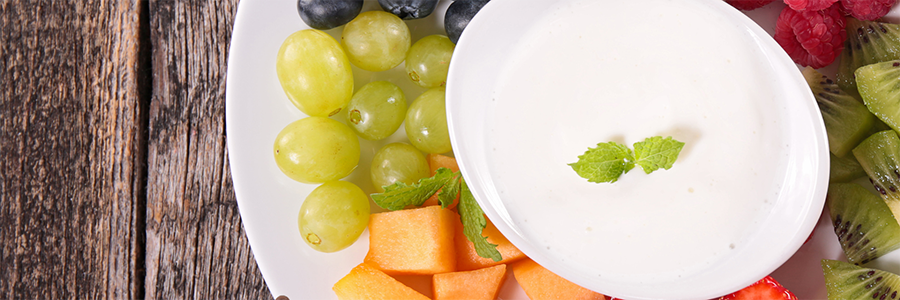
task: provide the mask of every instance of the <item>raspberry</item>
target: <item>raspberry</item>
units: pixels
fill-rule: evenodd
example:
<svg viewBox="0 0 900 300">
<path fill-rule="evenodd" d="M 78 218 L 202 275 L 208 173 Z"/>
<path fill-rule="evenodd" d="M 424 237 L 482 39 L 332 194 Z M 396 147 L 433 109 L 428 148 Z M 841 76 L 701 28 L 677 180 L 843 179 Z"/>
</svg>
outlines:
<svg viewBox="0 0 900 300">
<path fill-rule="evenodd" d="M 846 39 L 845 24 L 844 17 L 840 10 L 839 5 L 833 5 L 824 10 L 818 11 L 797 11 L 787 7 L 781 12 L 776 23 L 776 32 L 774 38 L 796 63 L 815 68 L 819 68 L 829 65 L 836 59 L 843 49 L 843 44 Z"/>
<path fill-rule="evenodd" d="M 747 11 L 756 9 L 766 5 L 774 1 L 775 0 L 724 0 L 729 4 L 738 9 Z"/>
<path fill-rule="evenodd" d="M 846 10 L 854 17 L 861 20 L 875 20 L 884 16 L 890 11 L 896 0 L 841 0 L 841 3 Z"/>
<path fill-rule="evenodd" d="M 830 7 L 833 4 L 839 0 L 784 0 L 785 4 L 786 4 L 791 8 L 797 11 L 816 11 L 823 10 Z"/>
</svg>

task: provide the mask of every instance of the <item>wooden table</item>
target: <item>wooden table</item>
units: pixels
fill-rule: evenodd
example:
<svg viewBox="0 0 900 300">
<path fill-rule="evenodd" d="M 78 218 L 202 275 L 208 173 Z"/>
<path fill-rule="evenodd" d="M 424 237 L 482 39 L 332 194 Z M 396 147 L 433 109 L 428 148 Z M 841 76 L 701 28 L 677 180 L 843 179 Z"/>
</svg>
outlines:
<svg viewBox="0 0 900 300">
<path fill-rule="evenodd" d="M 133 1 L 61 0 L 50 1 L 0 0 L 0 169 L 0 299 L 188 298 L 217 299 L 271 298 L 255 262 L 243 230 L 231 182 L 225 132 L 225 89 L 228 48 L 238 0 L 165 0 Z"/>
</svg>

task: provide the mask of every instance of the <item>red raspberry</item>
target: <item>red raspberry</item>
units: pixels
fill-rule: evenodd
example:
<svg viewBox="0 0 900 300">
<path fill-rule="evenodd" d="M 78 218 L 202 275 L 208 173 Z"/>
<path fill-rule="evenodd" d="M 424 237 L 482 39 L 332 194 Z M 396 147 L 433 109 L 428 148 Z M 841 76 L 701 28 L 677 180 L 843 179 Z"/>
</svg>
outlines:
<svg viewBox="0 0 900 300">
<path fill-rule="evenodd" d="M 784 0 L 785 4 L 797 11 L 817 11 L 822 10 L 828 8 L 839 0 Z"/>
<path fill-rule="evenodd" d="M 729 4 L 738 9 L 747 11 L 756 9 L 766 5 L 774 1 L 775 0 L 724 0 Z"/>
<path fill-rule="evenodd" d="M 896 0 L 841 0 L 841 3 L 846 10 L 854 17 L 861 20 L 875 20 L 884 16 L 890 11 Z"/>
<path fill-rule="evenodd" d="M 818 11 L 797 11 L 787 7 L 781 12 L 776 23 L 776 32 L 774 38 L 796 63 L 815 68 L 820 68 L 831 64 L 839 55 L 843 49 L 843 45 L 846 38 L 845 25 L 845 20 L 838 5 L 833 5 L 824 10 Z"/>
</svg>

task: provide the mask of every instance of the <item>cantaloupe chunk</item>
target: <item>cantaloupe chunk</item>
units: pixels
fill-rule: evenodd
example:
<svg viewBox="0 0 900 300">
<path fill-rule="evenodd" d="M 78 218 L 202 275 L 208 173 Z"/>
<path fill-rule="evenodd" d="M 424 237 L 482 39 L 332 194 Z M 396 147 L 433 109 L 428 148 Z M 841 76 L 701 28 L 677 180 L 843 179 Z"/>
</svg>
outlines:
<svg viewBox="0 0 900 300">
<path fill-rule="evenodd" d="M 532 300 L 555 299 L 579 300 L 580 299 L 594 299 L 603 300 L 606 296 L 582 287 L 555 274 L 530 259 L 525 259 L 511 265 L 515 278 L 526 294 Z"/>
<path fill-rule="evenodd" d="M 455 158 L 446 156 L 439 154 L 428 154 L 426 157 L 431 171 L 431 175 L 434 176 L 436 173 L 437 169 L 442 168 L 441 167 L 449 169 L 454 172 L 457 172 L 459 169 L 457 162 Z M 423 206 L 439 205 L 437 193 L 432 196 L 423 203 Z M 457 196 L 454 200 L 452 204 L 448 205 L 447 209 L 453 209 L 458 205 L 459 197 Z"/>
<path fill-rule="evenodd" d="M 457 219 L 454 223 L 456 226 L 455 241 L 457 260 L 457 270 L 462 271 L 474 270 L 506 263 L 510 263 L 526 257 L 525 254 L 512 244 L 508 239 L 504 237 L 489 219 L 487 219 L 487 224 L 482 233 L 483 236 L 487 236 L 487 242 L 498 245 L 497 250 L 501 253 L 502 261 L 496 262 L 491 259 L 482 257 L 478 255 L 472 242 L 464 235 L 462 223 Z"/>
<path fill-rule="evenodd" d="M 334 285 L 332 289 L 337 295 L 339 299 L 344 300 L 356 299 L 365 300 L 371 299 L 374 300 L 415 299 L 428 300 L 429 298 L 389 276 L 376 268 L 365 263 L 362 263 L 354 268 Z"/>
<path fill-rule="evenodd" d="M 435 206 L 430 206 L 421 208 L 402 210 L 374 214 L 370 215 L 369 230 L 369 250 L 363 262 L 368 263 L 390 275 L 425 275 L 450 272 L 456 271 L 456 251 L 454 245 L 454 236 L 455 228 L 454 224 L 459 218 L 455 212 Z"/>
<path fill-rule="evenodd" d="M 442 167 L 447 168 L 454 172 L 458 171 L 459 169 L 456 159 L 452 157 L 446 156 L 439 154 L 427 154 L 426 158 L 430 168 L 432 176 L 436 174 L 436 170 Z"/>
<path fill-rule="evenodd" d="M 506 276 L 506 264 L 501 264 L 496 266 L 470 271 L 465 271 L 437 274 L 433 276 L 433 288 L 435 300 L 490 300 L 497 298 L 501 286 L 505 280 Z"/>
</svg>

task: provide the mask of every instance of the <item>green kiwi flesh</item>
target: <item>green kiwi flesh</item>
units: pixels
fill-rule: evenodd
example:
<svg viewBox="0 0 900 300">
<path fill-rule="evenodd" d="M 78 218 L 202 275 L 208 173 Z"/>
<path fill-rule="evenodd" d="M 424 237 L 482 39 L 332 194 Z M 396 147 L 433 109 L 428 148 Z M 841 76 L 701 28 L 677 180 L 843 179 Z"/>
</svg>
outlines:
<svg viewBox="0 0 900 300">
<path fill-rule="evenodd" d="M 847 182 L 866 176 L 865 170 L 861 166 L 854 156 L 850 155 L 843 157 L 838 157 L 831 153 L 830 154 L 830 182 L 834 183 L 837 182 Z"/>
<path fill-rule="evenodd" d="M 844 157 L 869 134 L 875 122 L 875 117 L 860 101 L 842 91 L 840 87 L 833 81 L 812 68 L 808 67 L 802 72 L 815 98 L 822 115 L 826 129 L 831 152 L 839 157 Z"/>
<path fill-rule="evenodd" d="M 858 68 L 855 73 L 858 86 L 858 90 L 865 104 L 871 112 L 894 130 L 900 130 L 900 60 L 894 60 L 869 65 Z"/>
<path fill-rule="evenodd" d="M 846 30 L 847 36 L 836 76 L 837 83 L 845 92 L 854 96 L 858 95 L 854 75 L 857 68 L 871 64 L 886 61 L 900 59 L 900 25 L 871 21 L 863 21 L 848 17 L 846 21 Z"/>
<path fill-rule="evenodd" d="M 877 299 L 883 300 L 900 298 L 900 276 L 892 273 L 880 270 L 860 267 L 846 262 L 824 259 L 821 263 L 823 269 L 828 297 L 829 300 Z"/>
<path fill-rule="evenodd" d="M 833 226 L 842 248 L 849 262 L 859 265 L 864 264 L 900 247 L 900 225 L 884 201 L 879 197 L 857 183 L 833 183 L 829 186 L 826 204 L 830 212 Z"/>
<path fill-rule="evenodd" d="M 856 147 L 852 151 L 857 160 L 865 171 L 874 187 L 881 195 L 896 218 L 900 213 L 900 138 L 894 130 L 886 130 L 874 134 L 867 138 Z"/>
</svg>

